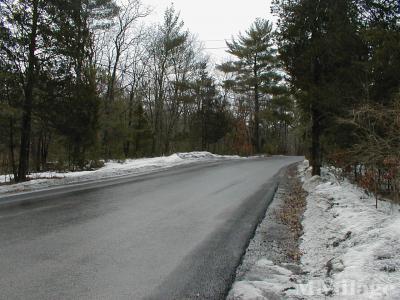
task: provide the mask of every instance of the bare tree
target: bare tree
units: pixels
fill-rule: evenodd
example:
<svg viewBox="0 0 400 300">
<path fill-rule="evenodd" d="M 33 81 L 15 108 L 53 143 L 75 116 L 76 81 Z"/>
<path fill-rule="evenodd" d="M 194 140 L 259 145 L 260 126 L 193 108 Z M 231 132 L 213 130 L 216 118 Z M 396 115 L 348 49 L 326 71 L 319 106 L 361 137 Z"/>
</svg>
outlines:
<svg viewBox="0 0 400 300">
<path fill-rule="evenodd" d="M 138 43 L 142 35 L 141 32 L 135 32 L 138 20 L 149 15 L 150 11 L 149 9 L 144 7 L 140 0 L 129 0 L 128 2 L 121 4 L 119 14 L 116 18 L 115 26 L 111 30 L 108 37 L 112 40 L 107 57 L 108 61 L 108 67 L 109 77 L 106 95 L 106 102 L 113 102 L 115 97 L 115 86 L 117 79 L 117 74 L 123 54 L 133 46 Z"/>
</svg>

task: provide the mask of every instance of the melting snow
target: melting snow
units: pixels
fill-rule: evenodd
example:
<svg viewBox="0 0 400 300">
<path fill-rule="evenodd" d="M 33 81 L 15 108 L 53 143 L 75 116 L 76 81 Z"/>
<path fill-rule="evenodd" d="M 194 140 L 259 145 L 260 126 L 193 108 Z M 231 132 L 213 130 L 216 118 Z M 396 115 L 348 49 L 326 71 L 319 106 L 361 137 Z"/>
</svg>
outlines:
<svg viewBox="0 0 400 300">
<path fill-rule="evenodd" d="M 129 159 L 123 162 L 113 161 L 106 162 L 104 167 L 93 171 L 70 172 L 66 173 L 54 172 L 48 172 L 34 173 L 29 175 L 31 180 L 27 182 L 16 184 L 0 186 L 0 194 L 5 193 L 20 192 L 40 189 L 57 185 L 61 185 L 85 181 L 116 177 L 120 176 L 145 173 L 146 172 L 168 168 L 174 166 L 192 163 L 198 161 L 209 161 L 223 159 L 239 159 L 239 156 L 223 156 L 214 154 L 207 152 L 190 152 L 188 153 L 178 153 L 168 156 L 151 158 L 133 159 Z M 0 175 L 0 184 L 10 180 L 10 175 Z"/>
<path fill-rule="evenodd" d="M 321 177 L 317 176 L 311 177 L 307 160 L 299 167 L 304 189 L 308 192 L 306 209 L 303 220 L 304 234 L 301 240 L 300 247 L 303 254 L 300 264 L 305 274 L 295 275 L 282 271 L 282 266 L 275 265 L 271 262 L 261 261 L 254 266 L 259 276 L 250 281 L 239 281 L 234 284 L 233 291 L 234 299 L 275 299 L 278 294 L 280 299 L 400 299 L 400 206 L 391 203 L 380 201 L 377 210 L 375 206 L 375 198 L 367 194 L 361 189 L 346 180 L 338 180 L 336 176 L 325 168 Z"/>
</svg>

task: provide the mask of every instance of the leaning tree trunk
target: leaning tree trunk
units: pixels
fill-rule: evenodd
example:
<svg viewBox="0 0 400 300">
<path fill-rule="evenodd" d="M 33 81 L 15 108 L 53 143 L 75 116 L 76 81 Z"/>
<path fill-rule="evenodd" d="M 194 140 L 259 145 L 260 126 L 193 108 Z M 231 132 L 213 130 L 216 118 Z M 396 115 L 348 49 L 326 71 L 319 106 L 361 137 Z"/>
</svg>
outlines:
<svg viewBox="0 0 400 300">
<path fill-rule="evenodd" d="M 29 49 L 28 63 L 26 80 L 25 91 L 25 97 L 23 105 L 23 111 L 21 131 L 21 139 L 19 163 L 17 182 L 26 181 L 29 168 L 30 141 L 31 137 L 32 101 L 33 103 L 33 93 L 35 77 L 35 67 L 36 59 L 35 55 L 37 39 L 38 11 L 38 4 L 39 0 L 32 0 L 32 23 L 30 36 Z"/>
</svg>

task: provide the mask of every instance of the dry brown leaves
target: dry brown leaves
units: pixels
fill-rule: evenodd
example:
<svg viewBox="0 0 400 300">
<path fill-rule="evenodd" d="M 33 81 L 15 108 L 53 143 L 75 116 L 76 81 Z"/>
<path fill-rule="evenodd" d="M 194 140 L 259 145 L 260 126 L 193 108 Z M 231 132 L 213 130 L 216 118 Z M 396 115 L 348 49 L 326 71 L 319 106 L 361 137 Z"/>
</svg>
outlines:
<svg viewBox="0 0 400 300">
<path fill-rule="evenodd" d="M 289 177 L 287 190 L 283 197 L 283 204 L 275 213 L 277 218 L 282 224 L 286 225 L 292 234 L 295 242 L 294 244 L 298 246 L 298 241 L 303 233 L 303 228 L 301 223 L 303 214 L 305 210 L 306 206 L 306 193 L 303 189 L 300 181 L 296 174 L 296 170 L 290 170 L 288 174 Z M 287 251 L 288 256 L 295 261 L 299 261 L 302 254 L 298 247 L 290 247 Z"/>
</svg>

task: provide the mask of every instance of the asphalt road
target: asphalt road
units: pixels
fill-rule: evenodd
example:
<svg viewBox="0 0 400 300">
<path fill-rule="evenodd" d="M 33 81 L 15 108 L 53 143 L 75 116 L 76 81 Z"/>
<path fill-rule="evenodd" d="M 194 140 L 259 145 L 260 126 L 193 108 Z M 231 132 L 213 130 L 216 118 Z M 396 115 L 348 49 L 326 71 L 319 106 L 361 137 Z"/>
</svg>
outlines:
<svg viewBox="0 0 400 300">
<path fill-rule="evenodd" d="M 233 279 L 236 268 L 257 225 L 262 218 L 275 189 L 279 170 L 302 159 L 298 157 L 275 157 L 266 159 L 255 159 L 196 164 L 131 178 L 114 180 L 110 183 L 104 182 L 84 188 L 54 192 L 41 192 L 23 196 L 25 201 L 14 205 L 0 206 L 0 299 L 223 299 L 227 292 Z"/>
</svg>

